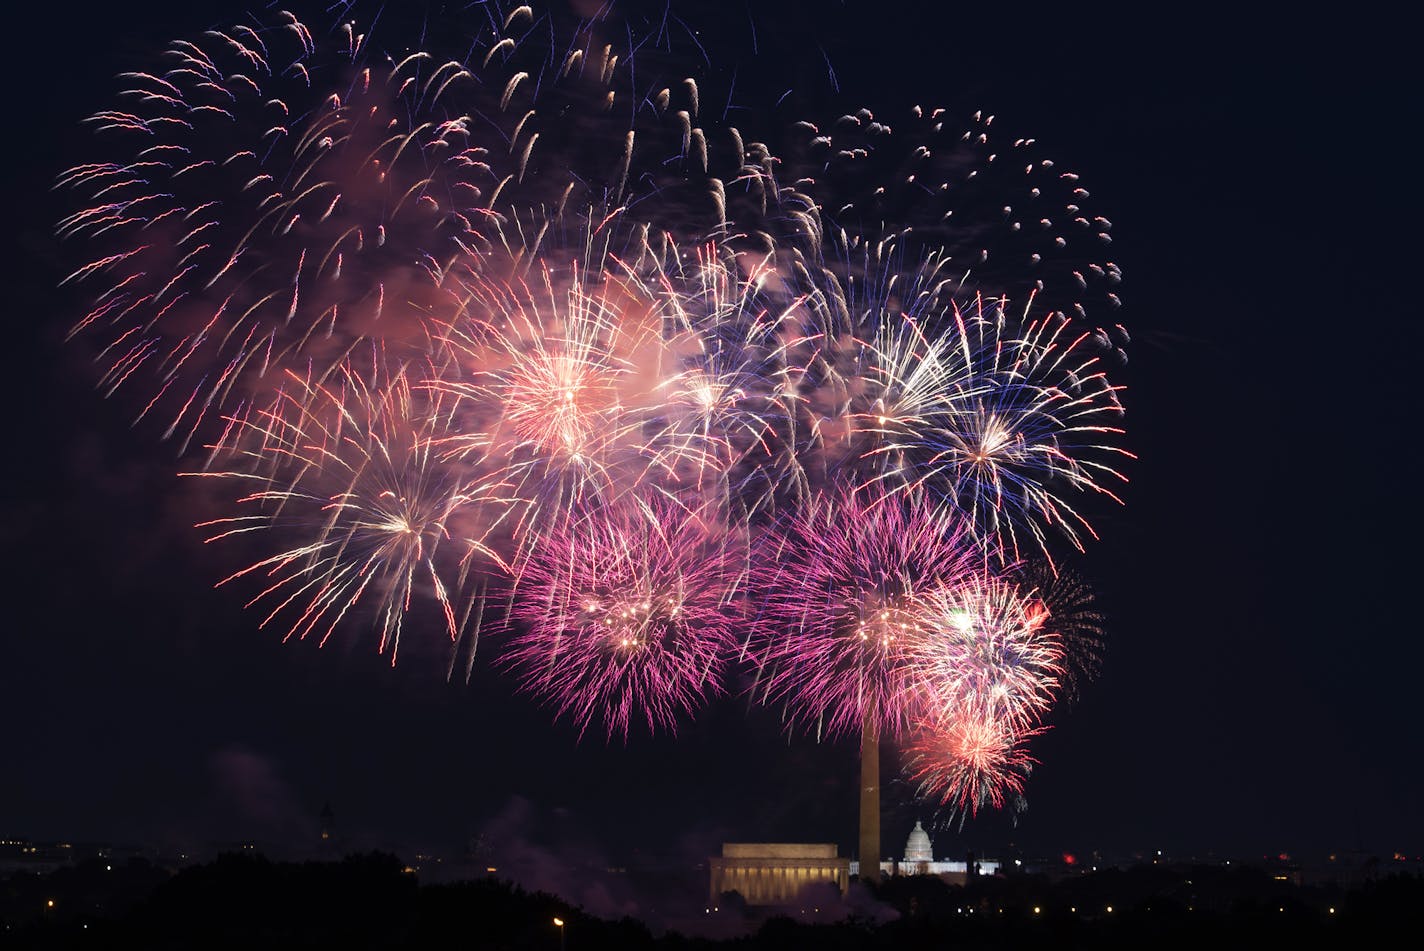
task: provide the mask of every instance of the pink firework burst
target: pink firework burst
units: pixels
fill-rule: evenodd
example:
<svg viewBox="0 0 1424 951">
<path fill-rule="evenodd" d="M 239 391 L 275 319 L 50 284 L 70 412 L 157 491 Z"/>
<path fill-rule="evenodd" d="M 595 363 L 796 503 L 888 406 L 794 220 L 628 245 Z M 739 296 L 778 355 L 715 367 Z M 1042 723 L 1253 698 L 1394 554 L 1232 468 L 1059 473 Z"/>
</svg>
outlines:
<svg viewBox="0 0 1424 951">
<path fill-rule="evenodd" d="M 641 474 L 635 459 L 642 415 L 637 411 L 647 386 L 636 378 L 631 357 L 647 345 L 648 336 L 625 311 L 636 310 L 625 287 L 598 269 L 540 267 L 532 277 L 506 281 L 474 275 L 467 284 L 468 306 L 450 322 L 443 344 L 449 360 L 432 387 L 451 398 L 456 430 L 441 449 L 449 455 L 486 468 L 512 486 L 521 503 L 517 534 L 522 548 L 565 517 L 573 506 L 615 496 L 614 484 L 628 485 Z"/>
<path fill-rule="evenodd" d="M 517 631 L 502 658 L 529 691 L 571 717 L 583 733 L 595 720 L 625 739 L 634 720 L 645 722 L 650 731 L 675 730 L 678 716 L 694 712 L 708 697 L 723 693 L 722 678 L 727 661 L 739 643 L 737 635 L 743 613 L 739 582 L 743 568 L 739 548 L 721 527 L 670 502 L 626 499 L 589 511 L 556 527 L 534 545 L 518 576 L 511 601 L 510 620 Z"/>
<path fill-rule="evenodd" d="M 429 54 L 414 54 L 396 62 L 371 54 L 361 28 L 349 22 L 328 34 L 283 11 L 261 21 L 209 32 L 199 42 L 174 41 L 156 71 L 127 72 L 117 105 L 92 116 L 98 159 L 62 173 L 58 183 L 75 194 L 79 208 L 59 222 L 58 234 L 83 246 L 88 261 L 65 280 L 90 287 L 93 303 L 71 331 L 97 334 L 105 393 L 144 379 L 154 393 L 144 410 L 167 419 L 167 434 L 189 439 L 205 418 L 231 412 L 252 394 L 283 385 L 276 366 L 335 368 L 355 344 L 372 339 L 412 357 L 429 349 L 426 311 L 447 303 L 439 282 L 444 265 L 470 248 L 486 246 L 494 223 L 481 197 L 500 180 L 460 108 L 446 108 L 452 94 L 477 83 L 457 61 L 428 67 Z"/>
<path fill-rule="evenodd" d="M 754 626 L 754 651 L 762 665 L 762 690 L 767 702 L 785 702 L 792 720 L 830 734 L 856 734 L 866 725 L 880 736 L 899 735 L 925 714 L 930 694 L 920 683 L 925 671 L 917 644 L 927 635 L 926 595 L 961 584 L 975 566 L 976 543 L 951 511 L 936 507 L 921 494 L 885 495 L 873 488 L 821 495 L 771 533 L 759 553 L 754 589 L 761 613 Z"/>
</svg>

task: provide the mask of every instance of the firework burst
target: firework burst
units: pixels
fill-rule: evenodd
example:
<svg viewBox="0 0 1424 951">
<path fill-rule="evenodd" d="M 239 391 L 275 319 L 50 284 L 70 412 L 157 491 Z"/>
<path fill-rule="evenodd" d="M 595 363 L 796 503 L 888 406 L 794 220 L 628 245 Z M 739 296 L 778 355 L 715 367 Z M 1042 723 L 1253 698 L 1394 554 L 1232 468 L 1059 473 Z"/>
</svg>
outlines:
<svg viewBox="0 0 1424 951">
<path fill-rule="evenodd" d="M 448 358 L 430 385 L 449 398 L 457 426 L 441 448 L 447 456 L 482 468 L 512 487 L 521 507 L 514 542 L 522 549 L 566 518 L 579 505 L 611 497 L 621 476 L 625 488 L 642 478 L 637 458 L 653 383 L 638 369 L 647 349 L 658 350 L 657 328 L 649 316 L 649 302 L 601 268 L 590 271 L 577 264 L 564 268 L 542 267 L 527 279 L 479 278 L 466 286 L 467 302 L 442 338 Z"/>
<path fill-rule="evenodd" d="M 785 354 L 780 334 L 790 306 L 767 286 L 780 284 L 767 255 L 736 254 L 710 244 L 698 247 L 695 259 L 674 258 L 643 281 L 661 306 L 662 341 L 660 399 L 647 430 L 650 467 L 681 486 L 698 490 L 715 487 L 720 505 L 741 523 L 774 507 L 779 486 L 797 469 L 790 432 L 791 419 L 783 394 Z"/>
<path fill-rule="evenodd" d="M 220 586 L 250 578 L 264 578 L 264 587 L 248 602 L 267 611 L 261 627 L 285 617 L 288 638 L 316 634 L 323 645 L 346 617 L 359 613 L 376 626 L 381 652 L 389 648 L 393 664 L 407 614 L 428 599 L 438 604 L 449 638 L 456 639 L 464 610 L 455 602 L 473 566 L 478 574 L 504 568 L 503 560 L 484 540 L 496 529 L 508 505 L 499 483 L 480 480 L 463 467 L 440 461 L 436 450 L 447 416 L 406 373 L 359 373 L 344 363 L 329 384 L 293 376 L 268 407 L 230 418 L 224 441 L 213 448 L 217 466 L 194 476 L 253 489 L 235 500 L 244 513 L 201 522 L 210 542 L 259 537 L 279 550 L 223 579 Z M 379 386 L 368 382 L 371 377 L 385 377 Z"/>
<path fill-rule="evenodd" d="M 90 119 L 113 158 L 70 168 L 59 180 L 90 203 L 59 223 L 60 236 L 82 240 L 96 256 L 68 278 L 97 288 L 94 304 L 72 330 L 103 333 L 101 387 L 111 393 L 137 375 L 156 381 L 158 390 L 143 412 L 167 405 L 167 433 L 189 437 L 209 411 L 241 403 L 270 368 L 313 362 L 324 370 L 337 365 L 360 340 L 378 338 L 390 349 L 421 353 L 428 344 L 422 313 L 438 307 L 440 274 L 455 257 L 486 243 L 487 214 L 482 197 L 494 188 L 486 150 L 472 139 L 468 118 L 446 107 L 451 92 L 472 77 L 455 62 L 431 69 L 424 54 L 386 62 L 368 56 L 367 39 L 350 24 L 322 36 L 289 13 L 272 22 L 208 33 L 201 41 L 171 43 L 160 71 L 127 73 L 120 106 Z"/>
<path fill-rule="evenodd" d="M 161 413 L 168 435 L 189 440 L 204 418 L 242 404 L 255 390 L 280 385 L 284 367 L 333 368 L 360 343 L 375 339 L 401 360 L 428 356 L 453 301 L 445 287 L 453 272 L 476 270 L 495 252 L 533 260 L 567 209 L 617 211 L 660 190 L 656 170 L 680 147 L 665 127 L 692 121 L 682 98 L 697 99 L 694 80 L 647 118 L 614 87 L 631 81 L 632 59 L 602 40 L 589 20 L 531 32 L 532 8 L 489 4 L 490 28 L 450 59 L 422 50 L 390 55 L 350 20 L 325 31 L 285 12 L 170 44 L 160 68 L 125 73 L 117 105 L 91 117 L 103 158 L 67 169 L 57 184 L 74 195 L 79 209 L 58 222 L 58 235 L 82 245 L 89 259 L 65 280 L 92 288 L 92 304 L 70 333 L 96 337 L 105 393 L 136 385 L 152 389 L 140 416 Z M 522 219 L 515 209 L 543 209 Z"/>
<path fill-rule="evenodd" d="M 1052 632 L 1045 603 L 1025 596 L 1011 580 L 983 574 L 966 576 L 956 584 L 937 587 L 924 595 L 921 622 L 925 634 L 913 643 L 914 662 L 921 672 L 919 680 L 932 694 L 928 704 L 932 718 L 993 720 L 1021 731 L 1029 728 L 1048 711 L 1057 693 L 1063 653 L 1061 640 Z"/>
<path fill-rule="evenodd" d="M 1121 503 L 1114 491 L 1125 479 L 1118 462 L 1133 455 L 1115 443 L 1121 437 L 1119 389 L 1108 381 L 1099 357 L 1084 344 L 1092 335 L 1072 332 L 1067 321 L 1059 316 L 1027 321 L 1020 331 L 1009 336 L 1002 305 L 985 314 L 981 308 L 969 319 L 957 314 L 962 335 L 983 357 L 983 384 L 963 394 L 953 426 L 942 427 L 933 443 L 937 451 L 927 467 L 944 478 L 949 494 L 1008 563 L 1035 552 L 1049 556 L 1048 534 L 1056 532 L 1081 551 L 1086 538 L 1097 536 L 1073 499 L 1087 491 Z"/>
<path fill-rule="evenodd" d="M 935 800 L 962 819 L 976 814 L 980 808 L 1002 809 L 1007 802 L 1021 803 L 1025 783 L 1036 761 L 1026 752 L 1025 741 L 1037 731 L 1016 732 L 991 717 L 968 715 L 952 719 L 917 734 L 906 750 L 907 774 L 918 787 L 922 796 Z"/>
<path fill-rule="evenodd" d="M 1042 559 L 1022 565 L 1015 573 L 1021 589 L 1047 606 L 1046 629 L 1060 641 L 1064 649 L 1061 674 L 1062 696 L 1071 701 L 1076 700 L 1082 687 L 1098 675 L 1104 642 L 1104 615 L 1098 610 L 1096 594 L 1084 579 L 1072 569 L 1062 565 L 1053 566 Z"/>
<path fill-rule="evenodd" d="M 723 673 L 736 648 L 743 609 L 739 584 L 743 558 L 732 538 L 700 516 L 663 499 L 647 503 L 629 497 L 618 504 L 599 507 L 543 536 L 519 571 L 509 613 L 515 632 L 501 658 L 528 690 L 571 718 L 583 733 L 596 721 L 612 736 L 626 737 L 634 723 L 644 723 L 650 731 L 675 730 L 678 718 L 696 711 L 709 697 L 723 692 Z"/>
<path fill-rule="evenodd" d="M 1037 139 L 1005 137 L 995 126 L 995 116 L 980 111 L 962 119 L 945 109 L 915 107 L 892 118 L 862 108 L 829 121 L 799 122 L 791 126 L 792 139 L 783 151 L 783 177 L 806 182 L 820 222 L 816 232 L 828 240 L 827 265 L 841 272 L 857 247 L 897 237 L 914 243 L 913 256 L 937 255 L 963 281 L 987 296 L 1024 300 L 1036 295 L 1044 311 L 1077 320 L 1102 319 L 1119 305 L 1120 270 L 1110 259 L 1112 222 L 1090 210 L 1091 197 L 1078 176 L 1044 155 Z"/>
<path fill-rule="evenodd" d="M 987 805 L 1000 809 L 1008 798 L 1022 804 L 1023 785 L 1035 761 L 1026 752 L 1026 741 L 1043 731 L 1041 723 L 1056 698 L 1063 668 L 1063 644 L 1051 622 L 1047 605 L 1007 577 L 981 574 L 931 592 L 925 600 L 924 635 L 914 643 L 919 686 L 931 696 L 907 750 L 907 772 L 924 796 L 935 798 L 962 818 Z"/>
<path fill-rule="evenodd" d="M 822 496 L 783 523 L 758 550 L 754 601 L 759 607 L 753 652 L 764 670 L 759 691 L 768 702 L 784 702 L 793 721 L 831 735 L 857 735 L 867 725 L 878 736 L 897 736 L 925 714 L 930 697 L 922 686 L 923 668 L 916 647 L 925 635 L 925 598 L 937 589 L 957 587 L 975 568 L 975 545 L 950 512 L 933 507 L 923 496 L 886 496 L 870 491 L 843 490 L 832 496 Z"/>
<path fill-rule="evenodd" d="M 1077 499 L 1087 493 L 1117 500 L 1116 486 L 1125 480 L 1119 461 L 1132 455 L 1116 444 L 1122 434 L 1120 388 L 1108 382 L 1096 333 L 1074 332 L 1064 316 L 1032 317 L 1032 301 L 1018 314 L 1009 312 L 1009 302 L 967 293 L 940 251 L 911 263 L 896 240 L 861 248 L 849 279 L 823 272 L 805 299 L 811 315 L 804 337 L 816 346 L 797 385 L 808 438 L 796 453 L 808 469 L 862 484 L 879 481 L 887 491 L 924 490 L 965 514 L 983 547 L 1007 565 L 1032 552 L 1047 554 L 1051 536 L 1062 536 L 1078 549 L 1094 532 Z"/>
</svg>

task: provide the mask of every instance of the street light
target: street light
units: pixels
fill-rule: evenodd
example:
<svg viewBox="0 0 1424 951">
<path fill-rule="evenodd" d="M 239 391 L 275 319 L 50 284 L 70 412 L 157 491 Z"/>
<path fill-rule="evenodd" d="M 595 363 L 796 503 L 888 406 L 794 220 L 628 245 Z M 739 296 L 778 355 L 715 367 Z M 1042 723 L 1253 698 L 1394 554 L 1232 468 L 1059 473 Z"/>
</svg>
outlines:
<svg viewBox="0 0 1424 951">
<path fill-rule="evenodd" d="M 566 933 L 564 920 L 556 915 L 553 919 L 553 923 L 559 931 L 560 941 L 560 951 L 564 951 L 565 945 L 565 937 Z"/>
</svg>

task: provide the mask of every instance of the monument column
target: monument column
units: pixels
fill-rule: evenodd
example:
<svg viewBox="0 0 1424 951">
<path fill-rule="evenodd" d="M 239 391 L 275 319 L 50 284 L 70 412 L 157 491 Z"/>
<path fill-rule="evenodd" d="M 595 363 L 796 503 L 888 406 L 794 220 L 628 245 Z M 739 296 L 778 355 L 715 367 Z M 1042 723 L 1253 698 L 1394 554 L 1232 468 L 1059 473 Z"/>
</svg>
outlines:
<svg viewBox="0 0 1424 951">
<path fill-rule="evenodd" d="M 858 858 L 860 880 L 868 882 L 880 882 L 880 823 L 879 738 L 871 716 L 866 715 L 862 733 L 860 813 Z"/>
</svg>

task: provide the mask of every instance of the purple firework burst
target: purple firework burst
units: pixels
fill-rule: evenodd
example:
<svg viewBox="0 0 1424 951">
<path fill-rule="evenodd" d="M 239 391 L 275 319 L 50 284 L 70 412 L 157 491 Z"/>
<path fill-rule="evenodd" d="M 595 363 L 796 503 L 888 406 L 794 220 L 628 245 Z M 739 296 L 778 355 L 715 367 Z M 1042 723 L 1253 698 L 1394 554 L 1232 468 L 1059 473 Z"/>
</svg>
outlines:
<svg viewBox="0 0 1424 951">
<path fill-rule="evenodd" d="M 885 495 L 872 486 L 858 491 L 847 488 L 818 496 L 771 533 L 759 550 L 753 590 L 761 611 L 754 626 L 754 651 L 763 668 L 760 688 L 769 702 L 784 702 L 793 721 L 829 734 L 857 734 L 864 726 L 883 736 L 898 735 L 924 715 L 928 694 L 918 686 L 923 668 L 916 661 L 916 645 L 926 632 L 925 596 L 942 588 L 954 588 L 974 571 L 978 548 L 952 511 L 936 507 L 921 494 Z"/>
<path fill-rule="evenodd" d="M 710 696 L 722 694 L 725 665 L 739 645 L 743 560 L 739 546 L 721 527 L 662 498 L 650 501 L 629 498 L 601 506 L 561 525 L 539 540 L 518 572 L 509 613 L 515 632 L 502 659 L 527 689 L 573 719 L 583 733 L 595 720 L 625 739 L 634 721 L 643 721 L 651 731 L 675 731 L 678 716 L 693 712 Z"/>
</svg>

